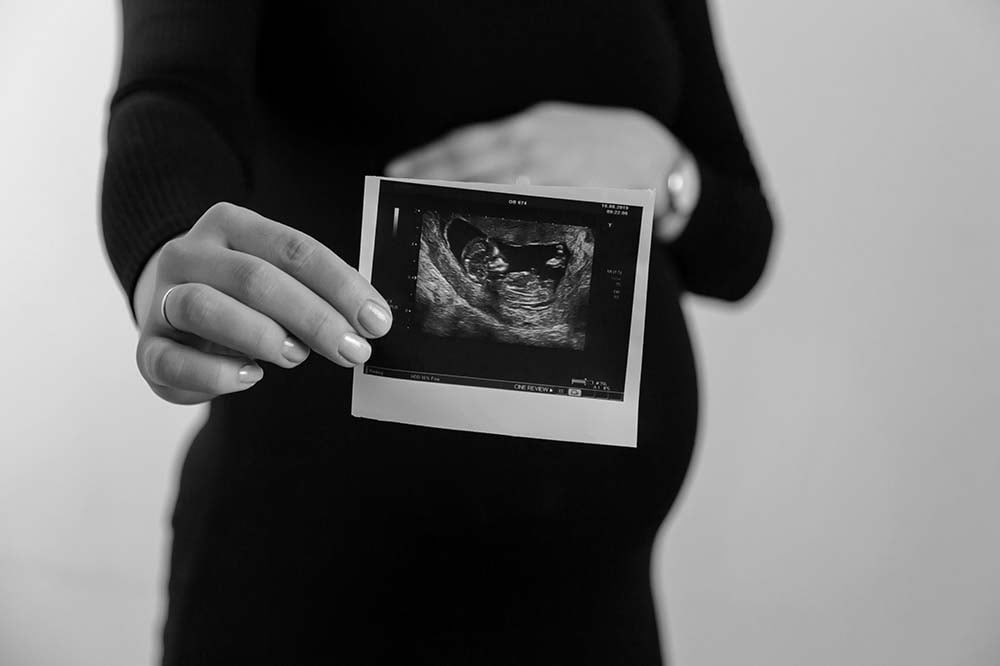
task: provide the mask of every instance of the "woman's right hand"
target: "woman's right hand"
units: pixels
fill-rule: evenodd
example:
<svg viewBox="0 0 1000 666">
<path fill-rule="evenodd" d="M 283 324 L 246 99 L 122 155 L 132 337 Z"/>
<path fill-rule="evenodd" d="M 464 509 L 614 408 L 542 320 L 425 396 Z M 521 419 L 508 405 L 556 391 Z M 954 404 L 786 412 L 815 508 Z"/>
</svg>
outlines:
<svg viewBox="0 0 1000 666">
<path fill-rule="evenodd" d="M 255 358 L 283 368 L 293 368 L 306 359 L 311 349 L 342 367 L 352 367 L 367 360 L 372 350 L 365 339 L 383 336 L 393 323 L 388 304 L 366 279 L 327 247 L 304 233 L 233 204 L 221 203 L 212 206 L 187 233 L 167 242 L 151 262 L 155 277 L 142 277 L 136 290 L 137 317 L 141 332 L 135 356 L 140 373 L 157 395 L 176 404 L 194 404 L 253 386 L 264 375 Z"/>
</svg>

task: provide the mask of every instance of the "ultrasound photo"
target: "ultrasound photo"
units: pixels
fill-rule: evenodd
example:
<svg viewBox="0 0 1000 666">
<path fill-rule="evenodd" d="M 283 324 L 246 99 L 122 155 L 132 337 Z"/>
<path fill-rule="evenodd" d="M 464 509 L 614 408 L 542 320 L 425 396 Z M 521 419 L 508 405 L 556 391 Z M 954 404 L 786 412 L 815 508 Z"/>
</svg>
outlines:
<svg viewBox="0 0 1000 666">
<path fill-rule="evenodd" d="M 583 350 L 585 345 L 595 237 L 589 227 L 496 217 L 425 211 L 422 218 L 416 290 L 416 320 L 422 330 L 438 336 L 475 338 L 531 346 Z"/>
<path fill-rule="evenodd" d="M 638 440 L 638 404 L 642 358 L 647 273 L 652 239 L 654 192 L 650 190 L 487 184 L 390 179 L 368 176 L 365 180 L 359 271 L 387 299 L 396 322 L 387 335 L 371 341 L 371 358 L 354 369 L 351 409 L 354 416 L 421 426 L 562 441 L 636 447 Z"/>
</svg>

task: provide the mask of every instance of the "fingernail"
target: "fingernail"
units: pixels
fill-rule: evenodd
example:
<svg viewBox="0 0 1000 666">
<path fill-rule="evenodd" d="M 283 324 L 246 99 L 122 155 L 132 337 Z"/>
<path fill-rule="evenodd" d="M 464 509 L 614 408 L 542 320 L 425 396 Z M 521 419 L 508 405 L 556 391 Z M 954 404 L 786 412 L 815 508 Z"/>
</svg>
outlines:
<svg viewBox="0 0 1000 666">
<path fill-rule="evenodd" d="M 349 331 L 343 335 L 339 349 L 340 354 L 349 361 L 356 364 L 364 363 L 370 356 L 371 352 L 371 348 L 368 342 L 354 333 Z"/>
<path fill-rule="evenodd" d="M 287 337 L 283 342 L 282 347 L 282 356 L 288 361 L 296 364 L 302 362 L 308 355 L 308 350 L 304 344 L 291 337 Z"/>
<path fill-rule="evenodd" d="M 384 335 L 390 329 L 392 322 L 392 318 L 388 311 L 371 300 L 368 300 L 361 309 L 358 315 L 359 322 L 371 335 L 376 336 Z"/>
<path fill-rule="evenodd" d="M 250 364 L 246 364 L 239 369 L 238 374 L 240 382 L 248 384 L 253 384 L 259 381 L 263 376 L 263 370 L 258 366 Z"/>
</svg>

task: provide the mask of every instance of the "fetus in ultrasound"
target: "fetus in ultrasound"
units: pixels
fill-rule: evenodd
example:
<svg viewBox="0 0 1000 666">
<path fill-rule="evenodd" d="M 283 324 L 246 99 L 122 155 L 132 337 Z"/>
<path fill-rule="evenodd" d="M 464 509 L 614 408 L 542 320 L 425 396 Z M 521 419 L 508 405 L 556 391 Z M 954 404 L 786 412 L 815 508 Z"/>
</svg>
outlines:
<svg viewBox="0 0 1000 666">
<path fill-rule="evenodd" d="M 559 347 L 580 350 L 585 346 L 594 241 L 594 235 L 588 227 L 535 221 L 426 211 L 423 215 L 416 291 L 417 317 L 423 330 L 436 335 L 478 338 L 543 347 Z"/>
</svg>

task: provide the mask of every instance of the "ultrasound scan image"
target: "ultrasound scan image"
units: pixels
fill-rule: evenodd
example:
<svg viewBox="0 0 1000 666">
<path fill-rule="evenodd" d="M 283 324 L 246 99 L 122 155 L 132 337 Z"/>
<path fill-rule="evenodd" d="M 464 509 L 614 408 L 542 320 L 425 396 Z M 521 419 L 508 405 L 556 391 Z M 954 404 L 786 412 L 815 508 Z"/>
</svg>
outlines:
<svg viewBox="0 0 1000 666">
<path fill-rule="evenodd" d="M 425 211 L 422 220 L 416 292 L 417 321 L 422 330 L 438 336 L 475 338 L 532 346 L 581 350 L 585 347 L 594 244 L 594 235 L 589 227 L 533 221 Z"/>
</svg>

